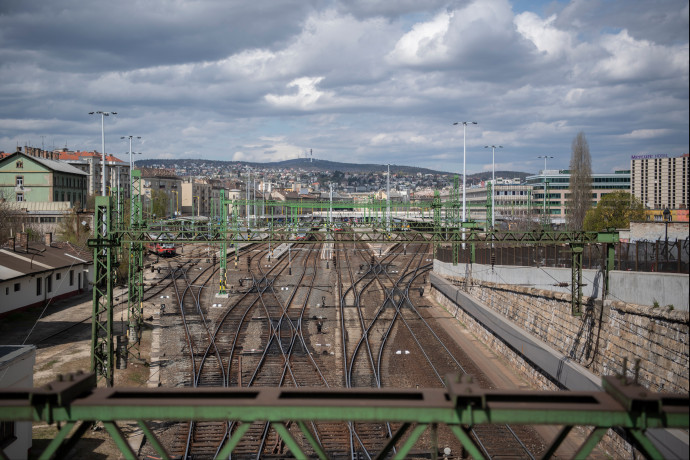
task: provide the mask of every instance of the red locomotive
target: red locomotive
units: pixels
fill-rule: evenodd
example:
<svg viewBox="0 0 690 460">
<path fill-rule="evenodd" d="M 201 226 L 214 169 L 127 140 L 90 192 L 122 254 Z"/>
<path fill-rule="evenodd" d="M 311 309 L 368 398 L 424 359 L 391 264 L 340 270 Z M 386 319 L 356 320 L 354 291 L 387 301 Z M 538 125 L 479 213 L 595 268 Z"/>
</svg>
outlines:
<svg viewBox="0 0 690 460">
<path fill-rule="evenodd" d="M 174 243 L 167 243 L 159 241 L 152 241 L 146 244 L 146 246 L 149 251 L 160 256 L 167 256 L 171 257 L 176 255 L 176 252 Z M 160 240 L 167 239 L 167 235 L 162 235 L 155 239 Z"/>
</svg>

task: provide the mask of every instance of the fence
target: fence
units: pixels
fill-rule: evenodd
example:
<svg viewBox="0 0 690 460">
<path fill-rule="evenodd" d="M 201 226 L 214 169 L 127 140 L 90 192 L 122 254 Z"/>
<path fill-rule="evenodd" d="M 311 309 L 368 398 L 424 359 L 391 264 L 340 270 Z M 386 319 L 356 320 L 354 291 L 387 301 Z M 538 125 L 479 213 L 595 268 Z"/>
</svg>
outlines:
<svg viewBox="0 0 690 460">
<path fill-rule="evenodd" d="M 678 273 L 690 274 L 690 239 L 672 241 L 660 240 L 651 242 L 643 241 L 628 243 L 621 242 L 614 245 L 615 253 L 614 270 Z M 494 249 L 488 243 L 476 244 L 475 255 L 475 263 L 485 264 L 570 268 L 571 264 L 571 251 L 569 245 L 529 245 L 511 246 L 501 243 L 494 243 Z M 590 244 L 584 246 L 583 261 L 583 268 L 597 269 L 601 266 L 605 256 L 604 246 L 599 244 Z M 437 250 L 437 259 L 443 262 L 452 262 L 452 248 L 442 247 Z M 459 249 L 459 263 L 468 263 L 470 254 L 470 247 L 468 243 L 464 249 Z"/>
</svg>

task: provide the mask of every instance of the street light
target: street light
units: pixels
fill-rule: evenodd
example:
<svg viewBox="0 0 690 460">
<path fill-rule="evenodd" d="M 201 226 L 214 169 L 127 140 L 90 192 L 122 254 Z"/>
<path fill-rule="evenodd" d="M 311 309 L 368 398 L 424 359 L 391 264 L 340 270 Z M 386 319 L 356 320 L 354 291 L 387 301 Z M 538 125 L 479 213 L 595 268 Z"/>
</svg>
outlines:
<svg viewBox="0 0 690 460">
<path fill-rule="evenodd" d="M 472 124 L 476 125 L 478 123 L 475 121 L 470 121 L 472 122 L 464 121 L 459 122 L 454 122 L 453 125 L 457 125 L 462 124 L 463 126 L 463 188 L 462 201 L 462 221 L 465 222 L 466 218 L 466 127 L 468 124 Z M 463 238 L 464 240 L 464 233 Z"/>
<path fill-rule="evenodd" d="M 102 177 L 103 175 L 102 182 L 102 196 L 106 196 L 106 177 L 105 173 L 106 163 L 105 144 L 104 137 L 104 117 L 111 115 L 115 115 L 118 113 L 116 112 L 94 111 L 96 112 L 89 112 L 89 115 L 100 114 L 102 119 Z"/>
<path fill-rule="evenodd" d="M 128 139 L 129 141 L 129 150 L 130 170 L 130 186 L 131 184 L 131 174 L 133 166 L 133 162 L 132 157 L 133 153 L 137 153 L 136 152 L 132 152 L 132 141 L 135 137 L 137 139 L 141 139 L 141 137 L 139 136 L 134 136 L 131 135 L 127 136 L 121 136 L 121 139 Z"/>
<path fill-rule="evenodd" d="M 547 159 L 551 159 L 555 158 L 553 156 L 543 155 L 544 156 L 539 156 L 536 158 L 543 158 L 544 160 L 544 171 L 543 169 L 542 174 L 544 177 L 544 189 L 543 208 L 543 215 L 542 217 L 545 221 L 546 217 L 546 165 Z"/>
<path fill-rule="evenodd" d="M 171 193 L 174 193 L 176 198 L 173 202 L 175 210 L 174 213 L 174 217 L 177 217 L 178 213 L 179 202 L 179 198 L 178 191 L 174 190 L 172 190 Z"/>
<path fill-rule="evenodd" d="M 504 147 L 500 145 L 498 146 L 492 145 L 490 146 L 485 146 L 485 148 L 492 148 L 492 194 L 491 201 L 492 207 L 491 224 L 492 230 L 495 225 L 495 167 L 495 149 Z"/>
</svg>

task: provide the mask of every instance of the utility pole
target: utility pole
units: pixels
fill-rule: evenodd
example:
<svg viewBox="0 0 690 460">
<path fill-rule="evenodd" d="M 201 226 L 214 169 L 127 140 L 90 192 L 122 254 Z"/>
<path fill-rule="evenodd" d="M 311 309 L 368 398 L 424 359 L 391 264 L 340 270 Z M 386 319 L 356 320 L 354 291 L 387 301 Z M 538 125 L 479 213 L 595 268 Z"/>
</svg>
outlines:
<svg viewBox="0 0 690 460">
<path fill-rule="evenodd" d="M 387 192 L 387 197 L 386 220 L 386 230 L 389 234 L 391 230 L 390 225 L 390 164 L 388 164 L 387 167 Z"/>
<path fill-rule="evenodd" d="M 543 212 L 542 217 L 545 224 L 546 222 L 546 210 L 547 190 L 546 169 L 546 165 L 547 159 L 552 159 L 555 157 L 551 156 L 545 155 L 543 156 L 539 156 L 536 158 L 543 158 L 544 160 L 544 168 L 542 172 L 544 185 L 543 209 Z"/>
</svg>

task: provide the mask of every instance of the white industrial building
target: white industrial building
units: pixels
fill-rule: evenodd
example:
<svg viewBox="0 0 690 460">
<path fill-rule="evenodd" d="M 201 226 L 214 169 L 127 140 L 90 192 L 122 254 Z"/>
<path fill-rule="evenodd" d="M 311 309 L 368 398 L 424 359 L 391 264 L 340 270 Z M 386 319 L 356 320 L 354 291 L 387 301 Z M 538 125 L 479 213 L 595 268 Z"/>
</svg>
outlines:
<svg viewBox="0 0 690 460">
<path fill-rule="evenodd" d="M 52 234 L 47 233 L 44 240 L 40 243 L 28 242 L 26 233 L 20 233 L 0 250 L 0 316 L 12 311 L 45 305 L 52 301 L 73 296 L 91 289 L 93 257 L 87 252 L 79 250 L 68 243 L 52 243 Z"/>
</svg>

